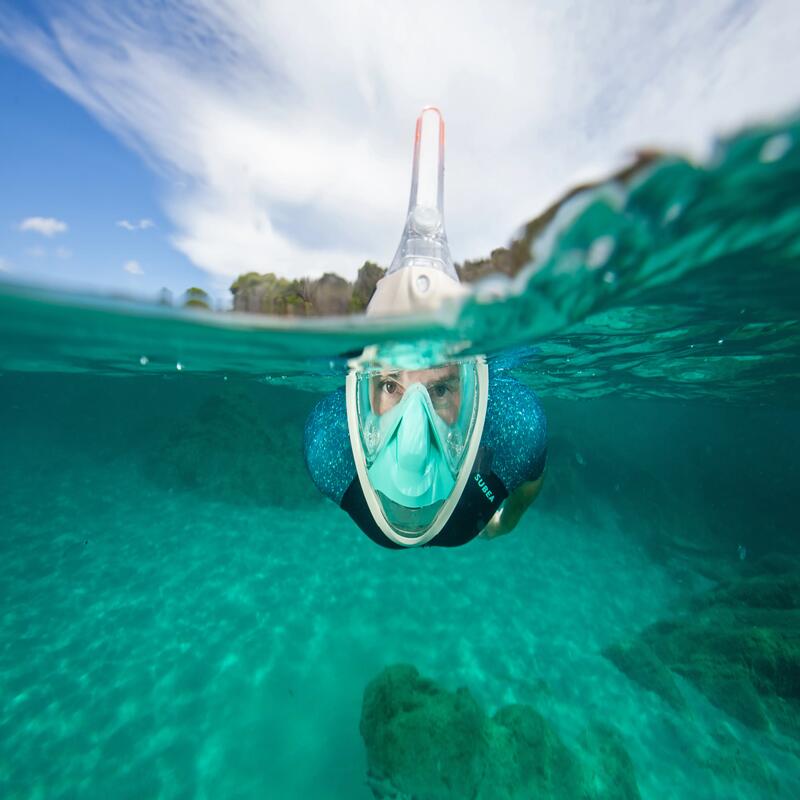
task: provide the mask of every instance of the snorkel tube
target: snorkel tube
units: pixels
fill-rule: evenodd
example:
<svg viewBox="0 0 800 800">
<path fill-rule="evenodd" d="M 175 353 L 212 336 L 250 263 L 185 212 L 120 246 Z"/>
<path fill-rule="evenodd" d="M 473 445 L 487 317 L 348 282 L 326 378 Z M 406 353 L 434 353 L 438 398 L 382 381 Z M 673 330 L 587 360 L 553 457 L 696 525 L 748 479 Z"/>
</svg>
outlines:
<svg viewBox="0 0 800 800">
<path fill-rule="evenodd" d="M 366 310 L 367 316 L 390 316 L 437 309 L 445 300 L 465 297 L 468 292 L 460 283 L 451 257 L 444 224 L 444 161 L 445 127 L 441 112 L 436 107 L 425 107 L 416 121 L 411 189 L 406 223 L 394 258 L 386 274 L 377 284 L 375 292 Z"/>
</svg>

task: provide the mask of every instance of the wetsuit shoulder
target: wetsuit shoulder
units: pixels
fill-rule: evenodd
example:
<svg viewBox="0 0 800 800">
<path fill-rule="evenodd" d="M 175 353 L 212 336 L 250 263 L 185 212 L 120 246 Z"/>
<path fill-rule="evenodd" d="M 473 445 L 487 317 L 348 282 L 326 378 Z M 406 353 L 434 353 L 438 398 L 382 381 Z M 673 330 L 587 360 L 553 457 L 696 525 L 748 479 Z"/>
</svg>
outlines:
<svg viewBox="0 0 800 800">
<path fill-rule="evenodd" d="M 547 426 L 545 414 L 535 392 L 514 378 L 494 371 L 490 377 L 487 413 L 482 442 L 493 454 L 492 470 L 500 479 L 509 493 L 525 482 L 540 478 L 545 466 L 547 446 Z"/>
<path fill-rule="evenodd" d="M 344 389 L 339 389 L 324 397 L 314 408 L 306 421 L 304 433 L 304 455 L 307 468 L 312 479 L 319 490 L 339 505 L 346 490 L 355 477 L 356 471 L 351 449 L 348 428 L 345 395 Z"/>
</svg>

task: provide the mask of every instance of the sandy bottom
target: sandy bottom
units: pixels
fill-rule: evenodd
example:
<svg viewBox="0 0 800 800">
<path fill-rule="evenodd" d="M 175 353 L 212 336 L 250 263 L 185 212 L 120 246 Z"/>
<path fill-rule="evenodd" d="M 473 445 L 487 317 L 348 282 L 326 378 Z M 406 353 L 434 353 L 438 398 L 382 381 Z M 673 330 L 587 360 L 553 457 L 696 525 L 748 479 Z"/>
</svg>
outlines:
<svg viewBox="0 0 800 800">
<path fill-rule="evenodd" d="M 592 719 L 613 723 L 625 737 L 643 798 L 791 798 L 800 796 L 796 745 L 748 730 L 690 691 L 690 714 L 680 717 L 657 697 L 629 681 L 599 654 L 603 647 L 672 612 L 689 593 L 704 587 L 702 578 L 678 577 L 648 559 L 632 533 L 618 530 L 612 513 L 597 506 L 594 517 L 607 523 L 590 529 L 534 509 L 517 533 L 492 543 L 480 541 L 460 550 L 385 551 L 371 544 L 333 505 L 313 506 L 316 510 L 244 507 L 208 502 L 198 495 L 164 492 L 145 480 L 134 462 L 95 463 L 51 455 L 47 467 L 19 467 L 1 499 L 0 585 L 3 591 L 0 657 L 0 795 L 23 798 L 367 798 L 364 749 L 358 728 L 363 688 L 387 664 L 406 661 L 448 689 L 466 685 L 489 712 L 508 702 L 533 703 L 572 744 Z"/>
</svg>

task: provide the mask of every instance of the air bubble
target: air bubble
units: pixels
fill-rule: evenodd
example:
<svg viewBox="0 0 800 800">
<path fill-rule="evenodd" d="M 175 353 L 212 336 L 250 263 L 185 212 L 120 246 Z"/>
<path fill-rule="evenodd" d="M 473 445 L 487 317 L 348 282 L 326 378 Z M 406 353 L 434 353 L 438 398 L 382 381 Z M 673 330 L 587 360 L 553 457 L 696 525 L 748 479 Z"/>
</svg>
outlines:
<svg viewBox="0 0 800 800">
<path fill-rule="evenodd" d="M 145 366 L 149 364 L 149 359 L 148 357 L 143 355 L 139 358 L 139 362 L 141 366 Z"/>
<path fill-rule="evenodd" d="M 459 431 L 453 429 L 448 433 L 447 440 L 448 445 L 451 449 L 456 457 L 460 456 L 464 446 L 464 443 L 461 435 Z"/>
<path fill-rule="evenodd" d="M 593 270 L 602 266 L 607 262 L 613 251 L 615 246 L 615 241 L 611 235 L 606 235 L 600 237 L 593 242 L 589 248 L 587 255 L 586 264 L 588 268 Z"/>
<path fill-rule="evenodd" d="M 679 203 L 673 203 L 666 211 L 663 218 L 663 224 L 669 224 L 678 218 L 684 210 L 683 204 Z"/>
<path fill-rule="evenodd" d="M 763 163 L 773 163 L 780 160 L 786 155 L 793 145 L 792 137 L 788 133 L 783 133 L 771 137 L 764 143 L 759 154 L 759 160 Z"/>
<path fill-rule="evenodd" d="M 380 431 L 377 425 L 372 421 L 370 421 L 365 428 L 365 440 L 368 450 L 373 451 L 375 450 L 380 442 Z"/>
</svg>

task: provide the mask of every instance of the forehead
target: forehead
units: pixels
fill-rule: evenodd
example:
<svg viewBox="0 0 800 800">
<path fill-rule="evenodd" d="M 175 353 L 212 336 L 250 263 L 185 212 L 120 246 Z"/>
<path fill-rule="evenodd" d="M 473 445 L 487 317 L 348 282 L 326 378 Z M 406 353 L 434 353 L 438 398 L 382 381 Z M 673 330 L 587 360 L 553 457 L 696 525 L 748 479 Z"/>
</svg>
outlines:
<svg viewBox="0 0 800 800">
<path fill-rule="evenodd" d="M 454 364 L 438 367 L 420 370 L 405 371 L 400 373 L 404 378 L 404 382 L 417 382 L 425 384 L 438 381 L 449 381 L 459 377 L 458 367 Z"/>
<path fill-rule="evenodd" d="M 458 380 L 459 376 L 459 370 L 456 364 L 443 365 L 444 366 L 418 370 L 385 370 L 381 372 L 379 376 L 373 376 L 384 379 L 390 377 L 400 382 L 405 385 L 409 385 L 413 383 L 421 383 L 426 385 L 437 382 Z"/>
</svg>

